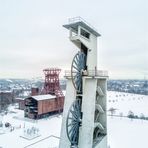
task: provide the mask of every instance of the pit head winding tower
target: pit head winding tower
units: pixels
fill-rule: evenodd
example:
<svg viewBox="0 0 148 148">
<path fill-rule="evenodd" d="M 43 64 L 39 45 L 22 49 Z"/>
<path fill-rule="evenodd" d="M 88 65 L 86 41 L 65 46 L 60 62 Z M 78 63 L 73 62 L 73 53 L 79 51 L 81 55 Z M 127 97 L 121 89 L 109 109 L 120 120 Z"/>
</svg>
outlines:
<svg viewBox="0 0 148 148">
<path fill-rule="evenodd" d="M 77 54 L 73 58 L 71 66 L 71 70 L 66 72 L 65 75 L 67 79 L 67 84 L 63 116 L 62 126 L 61 133 L 60 148 L 107 148 L 107 127 L 106 104 L 106 98 L 107 96 L 106 91 L 107 81 L 108 75 L 106 71 L 97 70 L 97 37 L 101 36 L 94 28 L 85 21 L 79 17 L 75 18 L 72 18 L 68 24 L 63 26 L 69 30 L 69 37 L 72 42 L 77 46 L 79 50 Z"/>
</svg>

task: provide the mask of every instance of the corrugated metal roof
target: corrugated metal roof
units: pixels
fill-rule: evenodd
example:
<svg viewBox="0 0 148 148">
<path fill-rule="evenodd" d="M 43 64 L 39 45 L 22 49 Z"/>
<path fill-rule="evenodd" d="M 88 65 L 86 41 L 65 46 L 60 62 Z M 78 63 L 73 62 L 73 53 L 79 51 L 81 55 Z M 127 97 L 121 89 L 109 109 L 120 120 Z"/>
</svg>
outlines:
<svg viewBox="0 0 148 148">
<path fill-rule="evenodd" d="M 46 94 L 48 95 L 40 95 L 28 97 L 28 98 L 32 98 L 38 101 L 43 100 L 53 99 L 57 97 L 54 95 Z"/>
</svg>

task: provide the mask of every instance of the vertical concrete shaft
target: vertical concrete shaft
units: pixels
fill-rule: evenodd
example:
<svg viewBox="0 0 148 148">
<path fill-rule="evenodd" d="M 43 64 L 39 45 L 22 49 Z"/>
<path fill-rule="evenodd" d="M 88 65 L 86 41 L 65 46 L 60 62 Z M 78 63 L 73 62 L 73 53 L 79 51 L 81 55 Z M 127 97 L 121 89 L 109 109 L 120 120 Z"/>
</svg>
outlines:
<svg viewBox="0 0 148 148">
<path fill-rule="evenodd" d="M 83 92 L 82 109 L 82 115 L 83 113 L 82 120 L 82 125 L 80 129 L 79 144 L 79 148 L 92 148 L 93 144 L 93 140 L 94 124 L 94 119 L 95 107 L 96 93 L 97 79 L 93 79 L 87 78 L 84 77 L 83 81 L 84 83 Z"/>
<path fill-rule="evenodd" d="M 63 26 L 69 30 L 70 30 L 69 38 L 80 50 L 81 52 L 82 45 L 86 47 L 86 49 L 84 48 L 87 52 L 86 52 L 87 57 L 86 64 L 88 75 L 83 77 L 83 85 L 82 104 L 81 108 L 82 116 L 82 123 L 79 129 L 79 135 L 78 148 L 107 148 L 107 142 L 106 111 L 106 78 L 103 80 L 101 80 L 103 76 L 99 77 L 93 76 L 88 73 L 95 72 L 96 72 L 97 68 L 97 37 L 101 35 L 92 27 L 84 21 L 83 20 L 79 21 L 73 22 Z M 70 148 L 70 143 L 67 137 L 66 128 L 66 121 L 69 109 L 71 105 L 76 98 L 74 87 L 73 87 L 71 79 L 68 79 L 67 84 L 67 88 L 66 92 L 64 108 L 63 115 L 62 128 L 61 133 L 60 148 Z M 96 103 L 102 107 L 104 111 L 104 114 L 99 116 L 98 121 L 102 126 L 104 130 L 103 134 L 105 138 L 99 139 L 95 144 L 94 137 L 94 129 L 95 125 L 96 125 L 94 120 L 95 116 L 95 111 Z M 96 90 L 98 85 L 102 90 L 104 94 L 97 97 Z M 97 139 L 100 136 L 96 136 Z"/>
<path fill-rule="evenodd" d="M 71 105 L 74 101 L 76 97 L 75 92 L 74 85 L 73 87 L 72 81 L 71 79 L 67 79 L 67 83 L 66 92 L 64 106 L 63 114 L 62 125 L 61 133 L 60 137 L 61 137 L 60 141 L 60 145 L 59 148 L 70 148 L 70 144 L 71 145 L 67 136 L 66 129 L 66 121 L 69 109 Z"/>
</svg>

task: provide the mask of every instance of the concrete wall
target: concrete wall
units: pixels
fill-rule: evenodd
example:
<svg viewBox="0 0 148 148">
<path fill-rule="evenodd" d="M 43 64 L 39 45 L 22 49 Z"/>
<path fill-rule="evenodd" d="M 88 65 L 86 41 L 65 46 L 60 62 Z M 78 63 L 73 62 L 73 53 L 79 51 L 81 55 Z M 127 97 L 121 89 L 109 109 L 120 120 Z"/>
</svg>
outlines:
<svg viewBox="0 0 148 148">
<path fill-rule="evenodd" d="M 83 92 L 82 109 L 82 114 L 83 112 L 82 121 L 82 125 L 80 129 L 79 144 L 79 148 L 92 148 L 93 142 L 94 123 L 95 104 L 96 97 L 96 93 L 97 79 L 92 79 L 83 77 L 85 78 L 83 79 L 84 85 Z"/>
<path fill-rule="evenodd" d="M 105 136 L 97 145 L 93 146 L 93 148 L 107 148 L 107 136 Z"/>
<path fill-rule="evenodd" d="M 61 133 L 60 138 L 61 136 L 59 148 L 70 148 L 70 144 L 71 145 L 67 136 L 66 129 L 66 121 L 69 110 L 70 107 L 75 100 L 76 98 L 76 93 L 74 87 L 72 83 L 72 81 L 69 77 L 69 79 L 67 79 L 67 84 L 65 98 L 64 106 L 63 115 L 62 124 Z"/>
</svg>

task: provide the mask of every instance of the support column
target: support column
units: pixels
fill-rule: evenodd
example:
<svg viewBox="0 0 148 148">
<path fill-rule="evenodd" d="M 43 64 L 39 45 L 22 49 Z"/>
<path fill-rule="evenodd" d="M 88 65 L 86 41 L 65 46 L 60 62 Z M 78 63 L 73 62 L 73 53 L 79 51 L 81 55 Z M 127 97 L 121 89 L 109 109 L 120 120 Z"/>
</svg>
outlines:
<svg viewBox="0 0 148 148">
<path fill-rule="evenodd" d="M 83 91 L 82 108 L 82 115 L 83 113 L 82 120 L 82 125 L 80 128 L 79 145 L 79 148 L 92 148 L 93 144 L 93 140 L 94 124 L 94 119 L 95 107 L 96 93 L 97 79 L 95 79 L 84 77 L 83 81 L 84 83 L 83 87 Z"/>
<path fill-rule="evenodd" d="M 70 144 L 71 145 L 67 136 L 66 129 L 66 121 L 69 109 L 71 105 L 75 100 L 76 96 L 74 86 L 73 86 L 71 78 L 68 78 L 67 81 L 66 92 L 64 104 L 63 116 L 61 129 L 61 133 L 60 138 L 61 136 L 59 148 L 70 148 Z"/>
</svg>

